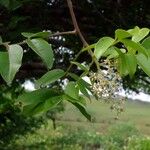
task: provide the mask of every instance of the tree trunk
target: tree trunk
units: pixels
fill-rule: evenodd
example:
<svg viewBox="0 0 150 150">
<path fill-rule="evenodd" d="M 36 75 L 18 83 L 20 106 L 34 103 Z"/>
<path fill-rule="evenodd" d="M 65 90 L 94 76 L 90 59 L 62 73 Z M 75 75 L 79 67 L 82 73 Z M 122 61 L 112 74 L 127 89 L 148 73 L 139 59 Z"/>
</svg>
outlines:
<svg viewBox="0 0 150 150">
<path fill-rule="evenodd" d="M 56 119 L 54 118 L 52 118 L 53 128 L 55 131 L 56 127 Z"/>
</svg>

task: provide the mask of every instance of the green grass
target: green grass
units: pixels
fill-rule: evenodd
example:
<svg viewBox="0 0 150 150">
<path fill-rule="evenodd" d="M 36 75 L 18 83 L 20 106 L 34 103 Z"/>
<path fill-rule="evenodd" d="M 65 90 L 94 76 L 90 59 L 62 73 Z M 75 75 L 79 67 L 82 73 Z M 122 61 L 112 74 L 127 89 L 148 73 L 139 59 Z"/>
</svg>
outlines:
<svg viewBox="0 0 150 150">
<path fill-rule="evenodd" d="M 119 150 L 123 148 L 121 147 L 126 147 L 126 150 L 132 150 L 130 149 L 141 150 L 146 150 L 150 149 L 150 103 L 146 103 L 138 101 L 126 101 L 126 109 L 120 116 L 119 120 L 115 120 L 114 118 L 116 114 L 109 109 L 110 105 L 108 104 L 93 100 L 92 103 L 87 103 L 87 109 L 91 115 L 95 118 L 93 122 L 87 121 L 85 117 L 81 115 L 81 113 L 74 107 L 71 104 L 67 103 L 65 112 L 58 116 L 57 125 L 57 129 L 53 131 L 52 122 L 48 120 L 47 124 L 43 124 L 35 133 L 30 133 L 26 135 L 20 137 L 10 143 L 10 145 L 6 145 L 6 148 L 0 147 L 0 149 L 9 150 L 9 149 L 24 150 L 85 150 L 90 150 L 94 149 L 97 150 L 101 148 L 105 150 Z"/>
<path fill-rule="evenodd" d="M 59 114 L 59 118 L 58 123 L 61 124 L 68 125 L 74 127 L 82 127 L 89 130 L 95 130 L 101 133 L 106 133 L 109 127 L 119 122 L 127 123 L 128 122 L 134 124 L 136 128 L 140 131 L 140 133 L 147 135 L 150 135 L 150 103 L 137 101 L 126 101 L 125 106 L 125 111 L 120 115 L 119 120 L 115 120 L 116 112 L 112 112 L 110 109 L 110 104 L 106 104 L 106 103 L 94 100 L 90 103 L 91 102 L 88 102 L 87 107 L 88 112 L 94 117 L 94 122 L 91 123 L 87 121 L 85 117 L 81 115 L 79 111 L 73 106 L 72 105 L 67 103 L 66 106 L 66 111 L 60 115 Z"/>
</svg>

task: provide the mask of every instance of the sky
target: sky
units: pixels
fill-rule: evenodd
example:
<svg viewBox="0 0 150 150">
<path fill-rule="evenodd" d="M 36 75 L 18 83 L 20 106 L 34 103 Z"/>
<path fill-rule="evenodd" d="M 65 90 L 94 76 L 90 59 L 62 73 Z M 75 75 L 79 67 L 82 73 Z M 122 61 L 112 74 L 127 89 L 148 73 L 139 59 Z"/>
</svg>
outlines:
<svg viewBox="0 0 150 150">
<path fill-rule="evenodd" d="M 141 92 L 137 94 L 133 92 L 133 93 L 126 96 L 129 98 L 130 98 L 134 100 L 139 100 L 143 101 L 150 102 L 150 95 L 146 94 Z M 125 96 L 125 91 L 122 91 L 120 94 L 120 95 Z"/>
</svg>

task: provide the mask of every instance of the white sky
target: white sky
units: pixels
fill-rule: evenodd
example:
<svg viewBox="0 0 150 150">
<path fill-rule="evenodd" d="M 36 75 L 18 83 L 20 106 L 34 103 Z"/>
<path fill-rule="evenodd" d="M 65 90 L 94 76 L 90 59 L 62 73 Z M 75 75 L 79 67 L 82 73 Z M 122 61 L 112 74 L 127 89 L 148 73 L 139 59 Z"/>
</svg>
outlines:
<svg viewBox="0 0 150 150">
<path fill-rule="evenodd" d="M 134 100 L 138 100 L 150 102 L 150 95 L 140 92 L 141 93 L 137 94 L 133 92 L 132 94 L 128 94 L 127 97 L 130 98 Z M 124 96 L 126 96 L 125 93 L 125 91 L 123 91 L 119 94 L 121 95 Z"/>
<path fill-rule="evenodd" d="M 26 80 L 22 86 L 26 89 L 25 90 L 32 91 L 36 90 L 35 89 L 33 82 L 29 81 L 31 80 Z"/>
</svg>

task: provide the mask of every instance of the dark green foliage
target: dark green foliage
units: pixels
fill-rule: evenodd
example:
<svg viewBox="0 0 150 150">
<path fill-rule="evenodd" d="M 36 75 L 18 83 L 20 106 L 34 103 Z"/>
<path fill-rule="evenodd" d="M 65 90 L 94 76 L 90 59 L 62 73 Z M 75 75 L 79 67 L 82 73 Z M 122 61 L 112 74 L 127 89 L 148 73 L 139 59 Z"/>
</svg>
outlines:
<svg viewBox="0 0 150 150">
<path fill-rule="evenodd" d="M 49 110 L 46 116 L 44 115 L 39 117 L 33 117 L 22 114 L 21 109 L 21 107 L 22 103 L 14 100 L 22 93 L 26 93 L 19 83 L 15 82 L 14 82 L 11 87 L 10 87 L 3 85 L 0 86 L 0 100 L 1 98 L 0 105 L 0 149 L 3 149 L 5 147 L 9 149 L 9 145 L 10 147 L 12 143 L 20 137 L 18 136 L 25 136 L 29 133 L 33 133 L 36 132 L 37 129 L 41 127 L 41 125 L 46 124 L 47 120 L 50 119 L 56 119 L 57 115 L 57 113 L 63 111 L 64 109 L 64 105 L 61 103 L 50 111 Z M 25 99 L 28 99 L 30 103 L 30 101 L 32 97 L 28 97 Z M 48 90 L 45 90 L 45 94 L 46 92 Z M 47 107 L 51 104 L 45 106 L 47 106 Z M 47 96 L 45 95 L 44 95 L 45 97 Z"/>
<path fill-rule="evenodd" d="M 21 136 L 20 135 L 20 140 L 18 140 L 18 142 L 14 143 L 9 147 L 12 149 L 14 148 L 18 150 L 20 149 L 39 150 L 50 150 L 48 149 L 55 150 L 71 150 L 69 149 L 78 150 L 97 150 L 101 149 L 110 150 L 119 150 L 123 148 L 123 147 L 127 149 L 128 150 L 133 149 L 140 150 L 149 149 L 150 139 L 146 137 L 137 134 L 139 133 L 137 129 L 132 125 L 128 124 L 120 124 L 115 127 L 116 128 L 112 127 L 110 131 L 104 135 L 103 135 L 98 132 L 92 131 L 88 131 L 82 128 L 78 129 L 77 127 L 73 129 L 65 126 L 65 127 L 61 126 L 51 134 L 46 133 L 47 135 L 48 136 L 44 136 L 40 134 L 36 133 L 25 137 Z M 51 129 L 47 130 L 52 132 Z M 139 147 L 139 149 L 135 148 Z"/>
<path fill-rule="evenodd" d="M 126 149 L 128 150 L 132 149 L 139 150 L 145 150 L 150 149 L 150 141 L 149 137 L 140 137 L 132 136 L 134 137 L 130 138 Z"/>
<path fill-rule="evenodd" d="M 10 109 L 6 111 L 8 112 L 2 113 L 0 115 L 0 149 L 1 149 L 5 146 L 11 144 L 9 143 L 13 143 L 14 140 L 19 139 L 17 138 L 21 135 L 26 135 L 26 134 L 31 132 L 32 133 L 44 123 L 44 119 L 42 117 L 38 118 L 30 117 L 26 117 L 20 114 L 18 108 L 10 107 L 8 108 Z"/>
<path fill-rule="evenodd" d="M 18 94 L 22 93 L 23 89 L 16 83 L 11 87 L 7 87 L 3 85 L 1 86 L 0 95 L 1 102 L 0 109 L 0 149 L 1 149 L 5 146 L 10 144 L 13 140 L 17 139 L 19 135 L 24 135 L 28 133 L 29 132 L 33 132 L 38 128 L 44 123 L 44 119 L 42 117 L 36 118 L 32 117 L 32 118 L 25 117 L 25 116 L 21 114 L 20 106 L 15 104 L 14 97 L 15 99 L 18 95 Z"/>
<path fill-rule="evenodd" d="M 1 14 L 0 18 L 1 22 L 0 34 L 3 38 L 4 42 L 8 41 L 12 41 L 12 43 L 19 42 L 24 38 L 19 34 L 22 32 L 30 32 L 34 33 L 38 31 L 49 29 L 53 32 L 58 31 L 65 31 L 71 29 L 72 25 L 69 18 L 70 16 L 66 7 L 65 1 L 61 0 L 55 0 L 54 2 L 45 0 L 38 1 L 32 0 L 0 0 L 0 10 Z M 86 0 L 81 1 L 77 0 L 78 1 L 73 1 L 74 7 L 80 27 L 90 44 L 91 43 L 96 42 L 99 38 L 105 35 L 113 35 L 114 30 L 118 28 L 126 28 L 124 29 L 132 28 L 136 25 L 141 27 L 145 26 L 149 27 L 150 23 L 149 20 L 150 16 L 149 7 L 148 8 L 149 1 L 147 0 L 140 1 L 140 0 L 130 2 L 132 1 L 126 0 L 127 1 L 120 0 L 116 1 L 112 0 L 107 1 L 103 0 L 101 1 L 99 0 L 91 1 L 91 3 Z M 76 54 L 79 48 L 80 50 L 81 44 L 77 38 L 70 36 L 65 42 L 56 40 L 49 38 L 50 41 L 55 44 L 55 48 L 60 46 L 71 47 Z M 22 71 L 30 77 L 42 75 L 47 71 L 42 68 L 38 69 L 34 69 L 30 70 L 30 65 L 27 65 L 27 68 Z M 57 66 L 65 68 L 68 64 L 70 55 L 64 54 L 64 62 L 55 61 Z M 29 57 L 38 59 L 33 52 L 27 53 L 28 58 L 23 58 L 30 60 Z M 79 60 L 80 62 L 85 61 L 89 61 L 88 55 L 84 55 L 84 57 L 81 56 Z M 139 84 L 141 88 L 136 88 L 138 89 L 145 90 L 142 88 L 143 84 L 138 83 L 141 81 L 137 80 L 135 85 Z M 146 84 L 144 75 L 142 75 L 143 79 L 139 79 L 145 84 Z M 23 77 L 21 73 L 17 77 Z M 62 57 L 57 53 L 55 54 L 59 57 Z M 129 87 L 131 86 L 128 81 Z M 51 3 L 53 5 L 48 5 Z"/>
<path fill-rule="evenodd" d="M 128 124 L 121 123 L 116 125 L 115 125 L 110 128 L 108 136 L 108 140 L 114 143 L 116 142 L 118 146 L 119 147 L 123 147 L 127 142 L 128 138 L 134 136 L 132 135 L 136 136 L 140 134 L 138 130 L 134 127 L 134 125 L 128 123 Z"/>
</svg>

